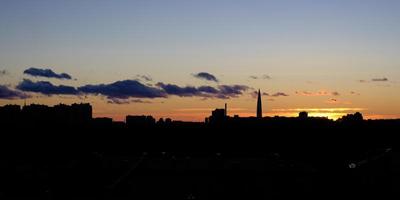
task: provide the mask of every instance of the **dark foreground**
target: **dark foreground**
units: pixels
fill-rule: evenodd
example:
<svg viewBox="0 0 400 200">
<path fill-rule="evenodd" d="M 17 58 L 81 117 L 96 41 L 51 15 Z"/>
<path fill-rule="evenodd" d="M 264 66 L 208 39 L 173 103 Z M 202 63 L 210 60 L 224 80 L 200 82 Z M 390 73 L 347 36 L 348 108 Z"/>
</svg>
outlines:
<svg viewBox="0 0 400 200">
<path fill-rule="evenodd" d="M 398 148 L 399 121 L 360 121 L 356 123 L 338 123 L 320 124 L 301 122 L 288 122 L 242 125 L 233 124 L 217 126 L 209 126 L 194 124 L 181 124 L 169 127 L 145 127 L 133 129 L 127 128 L 106 127 L 48 126 L 44 127 L 30 126 L 15 127 L 2 132 L 1 139 L 2 154 L 0 160 L 0 199 L 204 199 L 273 199 L 290 196 L 307 196 L 320 198 L 334 196 L 345 198 L 351 195 L 355 198 L 368 197 L 382 198 L 391 195 L 400 196 L 400 156 Z"/>
</svg>

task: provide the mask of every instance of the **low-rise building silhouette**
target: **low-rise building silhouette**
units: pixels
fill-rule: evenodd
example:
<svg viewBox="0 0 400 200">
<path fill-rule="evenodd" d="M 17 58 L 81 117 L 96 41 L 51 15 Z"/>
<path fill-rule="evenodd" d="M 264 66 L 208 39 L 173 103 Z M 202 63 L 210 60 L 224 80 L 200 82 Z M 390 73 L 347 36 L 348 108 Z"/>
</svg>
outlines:
<svg viewBox="0 0 400 200">
<path fill-rule="evenodd" d="M 139 116 L 132 116 L 128 115 L 127 117 L 126 115 L 126 123 L 127 127 L 131 129 L 138 128 L 145 128 L 154 127 L 156 123 L 156 120 L 151 116 L 143 116 L 145 115 Z"/>
<path fill-rule="evenodd" d="M 304 112 L 300 112 L 298 117 L 301 119 L 307 119 L 308 117 L 308 112 L 302 111 Z"/>
<path fill-rule="evenodd" d="M 46 105 L 32 104 L 30 105 L 26 105 L 21 108 L 20 106 L 16 105 L 7 105 L 0 108 L 0 117 L 1 121 L 8 122 L 7 124 L 16 123 L 25 127 L 26 128 L 34 128 L 54 126 L 62 127 L 75 126 L 79 126 L 83 127 L 88 126 L 92 119 L 92 106 L 89 104 L 76 104 L 68 105 L 62 104 L 56 105 L 52 107 Z"/>
</svg>

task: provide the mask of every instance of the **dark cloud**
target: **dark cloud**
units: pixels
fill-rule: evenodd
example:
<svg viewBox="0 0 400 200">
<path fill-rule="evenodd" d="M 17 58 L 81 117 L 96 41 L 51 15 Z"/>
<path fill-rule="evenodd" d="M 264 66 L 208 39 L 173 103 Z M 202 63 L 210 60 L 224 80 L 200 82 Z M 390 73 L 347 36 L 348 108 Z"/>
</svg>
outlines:
<svg viewBox="0 0 400 200">
<path fill-rule="evenodd" d="M 191 86 L 181 87 L 177 85 L 171 84 L 167 84 L 159 82 L 157 86 L 163 89 L 166 93 L 170 95 L 174 95 L 182 97 L 191 97 L 198 96 L 196 97 L 217 98 L 226 99 L 239 96 L 240 95 L 249 88 L 248 86 L 240 85 L 221 85 L 216 88 L 209 86 L 205 86 L 195 87 Z"/>
<path fill-rule="evenodd" d="M 169 95 L 174 95 L 182 97 L 201 96 L 202 96 L 203 92 L 198 89 L 198 88 L 190 86 L 182 87 L 179 86 L 174 84 L 165 84 L 160 82 L 156 84 L 156 85 L 161 88 Z"/>
<path fill-rule="evenodd" d="M 360 93 L 353 91 L 351 91 L 350 94 L 354 95 L 358 95 L 359 97 Z"/>
<path fill-rule="evenodd" d="M 22 90 L 20 91 L 31 92 L 40 93 L 46 95 L 75 95 L 79 93 L 75 87 L 62 85 L 57 86 L 47 81 L 42 81 L 34 82 L 28 79 L 25 79 L 17 85 L 17 89 Z"/>
<path fill-rule="evenodd" d="M 198 90 L 201 92 L 203 92 L 211 94 L 216 94 L 220 92 L 215 88 L 210 86 L 201 86 L 197 88 L 199 89 Z"/>
<path fill-rule="evenodd" d="M 388 78 L 384 78 L 386 77 L 382 78 L 377 78 L 371 79 L 371 81 L 376 82 L 385 82 L 389 81 Z"/>
<path fill-rule="evenodd" d="M 59 79 L 65 79 L 69 80 L 73 78 L 68 74 L 64 73 L 58 74 L 53 71 L 50 69 L 45 69 L 33 68 L 33 67 L 24 71 L 24 75 L 25 74 L 36 77 L 54 78 Z"/>
<path fill-rule="evenodd" d="M 88 94 L 103 95 L 111 99 L 115 98 L 122 99 L 127 99 L 132 97 L 135 98 L 166 98 L 167 94 L 164 91 L 157 88 L 145 85 L 136 80 L 122 80 L 124 81 L 119 81 L 109 84 L 89 85 L 83 86 L 78 88 L 78 91 Z"/>
<path fill-rule="evenodd" d="M 0 85 L 0 99 L 6 99 L 10 100 L 17 99 L 22 99 L 29 98 L 30 96 L 20 91 L 14 90 L 11 89 L 4 85 Z"/>
<path fill-rule="evenodd" d="M 183 87 L 173 84 L 168 84 L 160 82 L 155 85 L 146 85 L 137 80 L 127 80 L 119 81 L 109 84 L 85 85 L 77 88 L 70 86 L 61 85 L 57 86 L 47 81 L 41 81 L 35 82 L 28 79 L 25 79 L 18 84 L 17 88 L 22 91 L 38 93 L 46 95 L 101 95 L 107 98 L 107 103 L 117 104 L 140 103 L 151 103 L 140 99 L 145 98 L 151 99 L 154 98 L 168 98 L 169 96 L 190 97 L 215 98 L 226 99 L 238 97 L 250 88 L 244 85 L 219 85 L 215 87 L 209 86 L 198 86 L 200 87 L 188 86 Z"/>
<path fill-rule="evenodd" d="M 213 75 L 209 73 L 205 72 L 199 72 L 201 73 L 193 74 L 193 76 L 197 78 L 206 80 L 215 82 L 219 82 L 217 78 Z"/>
<path fill-rule="evenodd" d="M 248 91 L 246 90 L 251 89 L 247 86 L 243 85 L 220 85 L 219 87 L 218 85 L 219 93 L 218 98 L 232 98 L 237 97 L 243 94 L 243 92 Z"/>
</svg>

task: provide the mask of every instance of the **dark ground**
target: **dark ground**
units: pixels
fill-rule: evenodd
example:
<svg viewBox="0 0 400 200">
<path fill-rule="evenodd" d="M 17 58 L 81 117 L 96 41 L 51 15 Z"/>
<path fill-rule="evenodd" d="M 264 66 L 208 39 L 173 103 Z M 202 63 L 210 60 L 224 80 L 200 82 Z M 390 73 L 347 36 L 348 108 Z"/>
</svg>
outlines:
<svg viewBox="0 0 400 200">
<path fill-rule="evenodd" d="M 291 196 L 301 196 L 318 197 L 332 196 L 345 197 L 349 195 L 356 197 L 376 196 L 381 198 L 387 195 L 399 195 L 400 181 L 400 159 L 397 145 L 396 132 L 387 130 L 379 134 L 374 131 L 361 132 L 344 128 L 341 133 L 331 129 L 310 131 L 286 129 L 279 132 L 275 130 L 264 131 L 253 129 L 240 131 L 216 129 L 180 129 L 173 132 L 158 129 L 146 130 L 139 131 L 121 130 L 90 131 L 75 133 L 71 130 L 63 132 L 40 132 L 27 130 L 23 133 L 11 132 L 4 133 L 1 140 L 3 149 L 0 161 L 0 199 L 24 199 L 28 198 L 51 199 L 229 199 L 233 198 L 248 199 L 272 199 Z"/>
</svg>

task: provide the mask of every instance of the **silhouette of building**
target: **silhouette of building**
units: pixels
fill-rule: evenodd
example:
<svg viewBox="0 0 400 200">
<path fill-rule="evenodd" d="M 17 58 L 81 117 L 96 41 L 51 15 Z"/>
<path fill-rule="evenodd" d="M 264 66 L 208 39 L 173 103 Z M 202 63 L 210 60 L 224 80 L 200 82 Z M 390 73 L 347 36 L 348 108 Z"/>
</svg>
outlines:
<svg viewBox="0 0 400 200">
<path fill-rule="evenodd" d="M 307 119 L 308 117 L 308 112 L 302 111 L 304 112 L 300 112 L 298 117 L 301 119 Z"/>
<path fill-rule="evenodd" d="M 92 121 L 92 126 L 97 129 L 109 129 L 113 127 L 113 122 L 112 118 L 108 118 L 105 117 L 101 118 L 94 118 Z"/>
<path fill-rule="evenodd" d="M 156 120 L 151 116 L 147 116 L 141 115 L 143 116 L 127 116 L 126 119 L 126 123 L 127 127 L 131 129 L 138 128 L 143 128 L 154 127 L 156 123 Z"/>
<path fill-rule="evenodd" d="M 75 104 L 69 105 L 61 104 L 51 107 L 44 105 L 33 104 L 29 105 L 26 105 L 22 107 L 18 105 L 7 105 L 0 108 L 0 121 L 5 123 L 6 125 L 19 124 L 25 128 L 32 128 L 61 127 L 71 127 L 71 125 L 83 127 L 87 127 L 90 123 L 92 119 L 92 106 L 89 104 Z"/>
<path fill-rule="evenodd" d="M 257 106 L 257 118 L 260 118 L 258 119 L 262 118 L 262 104 L 261 93 L 259 89 L 258 93 Z"/>
<path fill-rule="evenodd" d="M 21 107 L 18 105 L 7 105 L 3 107 L 0 107 L 0 123 L 10 124 L 12 123 L 14 124 L 19 123 L 20 118 L 21 114 Z"/>
<path fill-rule="evenodd" d="M 75 122 L 80 123 L 89 123 L 93 117 L 92 114 L 92 110 L 93 110 L 91 105 L 87 103 L 86 104 L 82 103 L 83 104 L 72 104 L 71 107 L 71 112 Z"/>
<path fill-rule="evenodd" d="M 360 122 L 364 120 L 363 115 L 359 112 L 357 112 L 353 114 L 348 114 L 348 115 L 341 117 L 343 118 L 338 119 L 339 122 Z"/>
<path fill-rule="evenodd" d="M 212 111 L 212 115 L 208 118 L 205 119 L 205 123 L 209 123 L 214 124 L 224 122 L 228 118 L 227 113 L 227 105 L 225 102 L 225 108 L 223 109 L 214 109 L 216 110 Z"/>
</svg>

